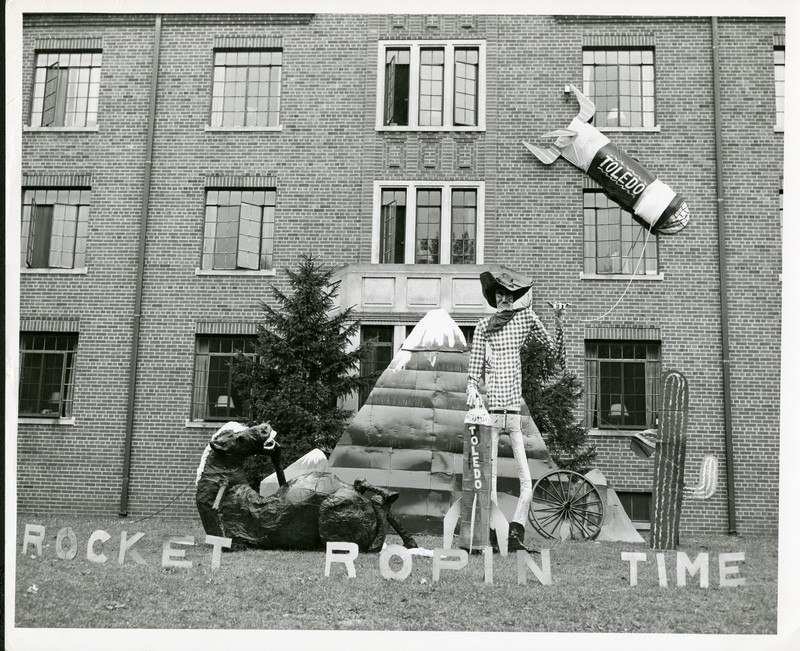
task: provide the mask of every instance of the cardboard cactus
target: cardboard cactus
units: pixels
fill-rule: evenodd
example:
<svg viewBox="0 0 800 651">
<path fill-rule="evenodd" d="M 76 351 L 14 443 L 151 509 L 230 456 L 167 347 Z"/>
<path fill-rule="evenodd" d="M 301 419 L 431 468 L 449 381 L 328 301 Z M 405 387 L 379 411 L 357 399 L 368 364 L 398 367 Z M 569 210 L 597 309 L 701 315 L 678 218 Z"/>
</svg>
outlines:
<svg viewBox="0 0 800 651">
<path fill-rule="evenodd" d="M 662 375 L 662 389 L 659 427 L 654 456 L 652 530 L 650 545 L 652 549 L 676 549 L 678 544 L 679 524 L 683 497 L 689 393 L 688 382 L 679 371 L 669 370 Z"/>
</svg>

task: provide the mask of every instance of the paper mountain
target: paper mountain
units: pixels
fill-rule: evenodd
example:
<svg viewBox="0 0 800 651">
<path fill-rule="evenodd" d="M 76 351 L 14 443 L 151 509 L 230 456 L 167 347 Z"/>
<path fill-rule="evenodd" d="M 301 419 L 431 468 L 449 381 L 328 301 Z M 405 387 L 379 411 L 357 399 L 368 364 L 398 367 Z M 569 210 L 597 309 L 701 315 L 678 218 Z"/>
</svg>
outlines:
<svg viewBox="0 0 800 651">
<path fill-rule="evenodd" d="M 335 447 L 329 459 L 328 470 L 348 482 L 361 478 L 374 485 L 398 491 L 400 496 L 391 509 L 411 532 L 441 535 L 443 518 L 451 503 L 460 496 L 463 464 L 462 457 L 469 349 L 461 330 L 447 313 L 440 309 L 429 312 L 414 328 L 389 366 L 380 377 L 365 403 Z M 507 517 L 512 515 L 519 489 L 517 472 L 508 436 L 502 436 L 499 443 L 498 462 L 498 502 Z M 521 423 L 531 475 L 534 480 L 556 468 L 524 402 Z"/>
</svg>

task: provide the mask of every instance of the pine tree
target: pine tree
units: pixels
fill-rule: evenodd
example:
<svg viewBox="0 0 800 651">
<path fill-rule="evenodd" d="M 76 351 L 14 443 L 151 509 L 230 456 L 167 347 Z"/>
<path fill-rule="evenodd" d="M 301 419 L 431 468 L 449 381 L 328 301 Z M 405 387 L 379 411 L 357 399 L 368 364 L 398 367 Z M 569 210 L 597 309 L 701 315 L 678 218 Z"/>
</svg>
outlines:
<svg viewBox="0 0 800 651">
<path fill-rule="evenodd" d="M 587 432 L 582 423 L 575 423 L 574 413 L 583 395 L 583 387 L 576 374 L 567 370 L 562 371 L 557 355 L 530 337 L 521 351 L 522 371 L 522 395 L 543 437 L 553 460 L 560 468 L 584 472 L 591 466 L 597 455 L 595 446 L 587 444 Z"/>
<path fill-rule="evenodd" d="M 259 422 L 268 421 L 277 432 L 282 449 L 282 463 L 289 464 L 316 447 L 329 454 L 342 434 L 351 411 L 340 408 L 338 401 L 370 381 L 370 377 L 360 377 L 357 371 L 359 361 L 365 357 L 366 346 L 348 351 L 351 340 L 358 332 L 360 324 L 351 318 L 351 308 L 331 316 L 340 284 L 332 281 L 333 270 L 325 268 L 309 256 L 302 256 L 297 271 L 287 270 L 292 293 L 285 294 L 273 285 L 271 289 L 277 306 L 273 307 L 261 301 L 265 321 L 260 325 L 255 360 L 240 355 L 234 365 L 233 380 L 241 395 L 249 397 L 250 419 Z M 263 477 L 270 465 L 263 460 L 253 472 Z M 260 477 L 250 475 L 251 485 L 260 481 Z"/>
</svg>

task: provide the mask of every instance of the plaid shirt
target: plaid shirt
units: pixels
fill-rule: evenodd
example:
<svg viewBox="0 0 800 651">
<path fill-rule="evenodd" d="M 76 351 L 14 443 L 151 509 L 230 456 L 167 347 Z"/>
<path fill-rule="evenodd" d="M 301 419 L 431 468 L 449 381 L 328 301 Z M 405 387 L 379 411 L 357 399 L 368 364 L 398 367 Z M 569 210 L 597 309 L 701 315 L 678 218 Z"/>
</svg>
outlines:
<svg viewBox="0 0 800 651">
<path fill-rule="evenodd" d="M 490 317 L 483 318 L 476 327 L 473 338 L 471 355 L 468 371 L 468 383 L 476 388 L 485 372 L 489 403 L 488 409 L 502 409 L 519 410 L 521 403 L 521 368 L 520 351 L 530 331 L 537 341 L 557 354 L 557 347 L 551 336 L 533 310 L 529 307 L 521 310 L 499 331 L 487 335 L 486 328 Z"/>
</svg>

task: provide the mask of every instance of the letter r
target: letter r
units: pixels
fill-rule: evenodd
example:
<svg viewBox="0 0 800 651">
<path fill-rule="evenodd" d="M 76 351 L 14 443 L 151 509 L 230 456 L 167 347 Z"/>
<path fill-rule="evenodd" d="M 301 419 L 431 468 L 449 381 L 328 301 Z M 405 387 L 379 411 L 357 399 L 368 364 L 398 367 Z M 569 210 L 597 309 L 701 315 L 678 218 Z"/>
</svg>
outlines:
<svg viewBox="0 0 800 651">
<path fill-rule="evenodd" d="M 359 552 L 357 543 L 348 542 L 327 542 L 326 547 L 325 570 L 324 577 L 329 577 L 332 563 L 336 562 L 344 564 L 349 578 L 355 578 L 356 574 L 355 570 L 354 561 Z"/>
</svg>

